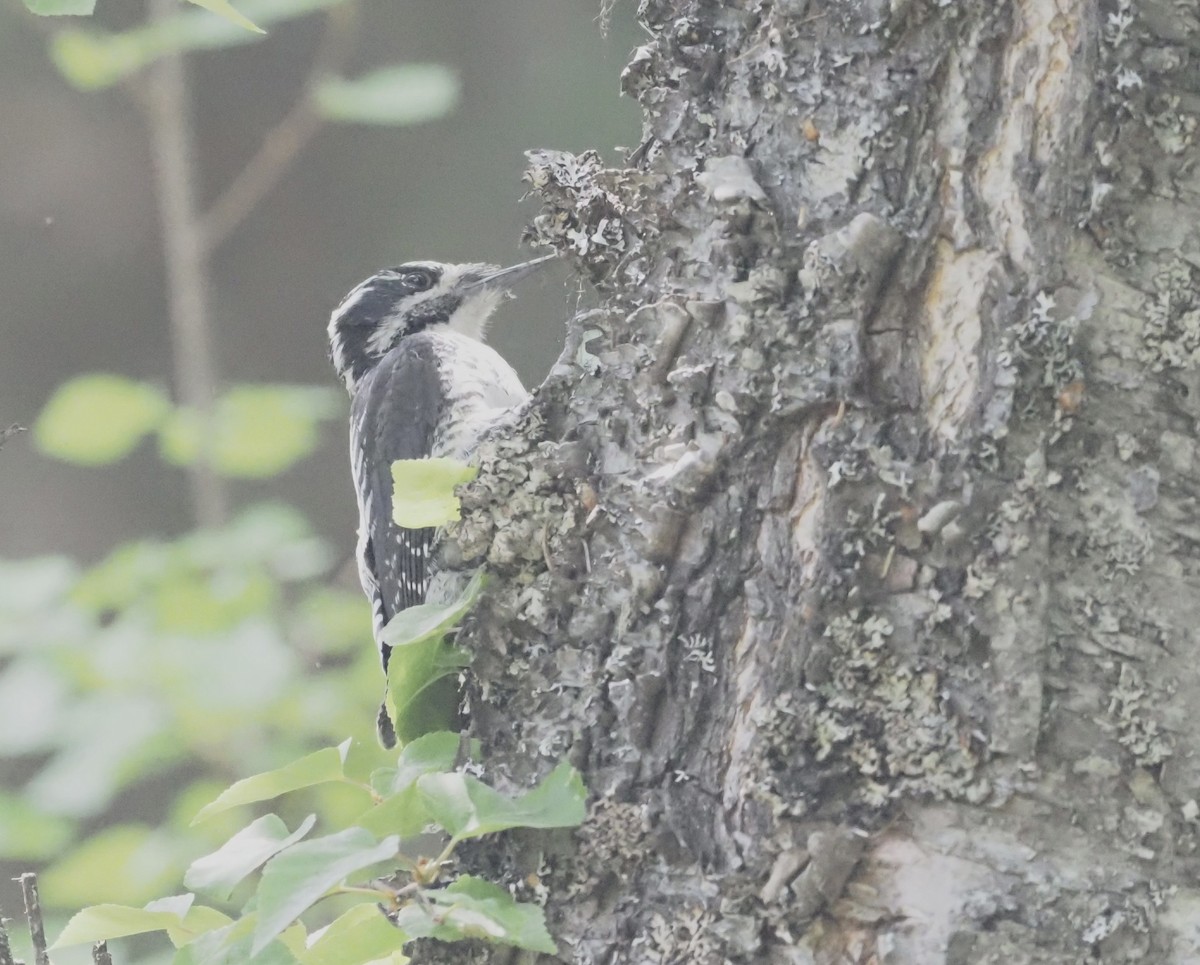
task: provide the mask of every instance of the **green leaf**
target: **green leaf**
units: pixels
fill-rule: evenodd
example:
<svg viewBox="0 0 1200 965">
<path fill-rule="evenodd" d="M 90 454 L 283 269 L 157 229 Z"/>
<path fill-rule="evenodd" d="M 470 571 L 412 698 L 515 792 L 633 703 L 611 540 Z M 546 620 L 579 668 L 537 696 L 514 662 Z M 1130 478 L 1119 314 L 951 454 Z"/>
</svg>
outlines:
<svg viewBox="0 0 1200 965">
<path fill-rule="evenodd" d="M 457 600 L 448 605 L 422 604 L 400 611 L 383 630 L 382 640 L 393 648 L 388 665 L 387 709 L 400 740 L 405 743 L 423 734 L 452 725 L 457 698 L 455 687 L 440 682 L 457 675 L 461 668 L 469 664 L 469 655 L 444 643 L 444 634 L 459 622 L 476 600 L 485 582 L 484 574 L 478 572 Z"/>
<path fill-rule="evenodd" d="M 459 650 L 449 647 L 441 637 L 433 637 L 392 651 L 388 667 L 387 709 L 400 741 L 406 743 L 430 731 L 443 730 L 452 725 L 457 705 L 457 689 L 453 679 L 468 662 Z"/>
<path fill-rule="evenodd" d="M 355 79 L 330 77 L 320 83 L 314 93 L 316 106 L 323 116 L 336 121 L 395 126 L 416 124 L 444 116 L 454 108 L 459 99 L 461 86 L 456 73 L 446 65 L 427 63 L 396 65 L 382 68 Z"/>
<path fill-rule="evenodd" d="M 189 894 L 151 902 L 141 909 L 117 904 L 101 904 L 84 909 L 72 917 L 58 938 L 50 947 L 55 948 L 107 940 L 161 930 L 168 931 L 177 945 L 189 942 L 203 932 L 229 921 L 228 917 L 213 909 L 202 906 L 193 906 L 194 896 Z"/>
<path fill-rule="evenodd" d="M 309 815 L 294 833 L 290 833 L 282 820 L 273 814 L 267 814 L 253 822 L 235 835 L 217 851 L 195 861 L 185 874 L 184 883 L 186 887 L 227 900 L 239 882 L 270 858 L 303 838 L 316 823 L 316 814 Z"/>
<path fill-rule="evenodd" d="M 266 478 L 284 471 L 313 451 L 319 440 L 318 424 L 341 410 L 335 392 L 320 387 L 273 385 L 247 385 L 234 388 L 219 399 L 211 419 L 212 436 L 207 449 L 207 460 L 219 473 L 236 478 Z M 197 412 L 180 409 L 160 427 L 160 450 L 165 460 L 177 465 L 192 465 L 204 455 L 203 423 Z"/>
<path fill-rule="evenodd" d="M 456 764 L 462 739 L 459 734 L 447 731 L 440 731 L 426 734 L 406 744 L 399 755 L 397 767 L 391 783 L 390 793 L 397 793 L 412 785 L 421 777 L 430 773 L 450 771 Z"/>
<path fill-rule="evenodd" d="M 444 636 L 446 632 L 458 624 L 475 603 L 486 581 L 485 574 L 481 571 L 476 573 L 458 598 L 450 604 L 420 604 L 406 608 L 393 616 L 382 632 L 380 640 L 395 649 L 408 647 Z"/>
<path fill-rule="evenodd" d="M 416 782 L 426 806 L 437 822 L 450 833 L 455 842 L 516 827 L 547 828 L 578 826 L 584 819 L 586 794 L 579 772 L 564 761 L 535 788 L 514 799 L 509 799 L 472 776 L 458 773 L 425 775 Z"/>
<path fill-rule="evenodd" d="M 478 469 L 453 459 L 441 457 L 399 460 L 392 463 L 393 494 L 393 518 L 397 525 L 406 528 L 434 527 L 460 519 L 460 502 L 454 490 L 456 486 L 471 481 L 477 475 Z"/>
<path fill-rule="evenodd" d="M 503 889 L 480 878 L 464 875 L 444 889 L 423 891 L 423 896 L 429 904 L 437 906 L 436 912 L 424 905 L 413 902 L 401 909 L 396 918 L 397 926 L 414 938 L 430 937 L 445 941 L 475 938 L 551 954 L 558 951 L 546 927 L 543 909 L 537 905 L 517 902 Z"/>
<path fill-rule="evenodd" d="M 353 827 L 332 835 L 295 845 L 271 859 L 264 868 L 257 892 L 258 919 L 252 951 L 257 953 L 330 889 L 355 872 L 395 857 L 400 840 L 395 834 L 379 841 L 367 831 Z"/>
<path fill-rule="evenodd" d="M 24 798 L 0 791 L 0 856 L 11 862 L 45 861 L 58 856 L 74 836 L 74 824 L 64 818 L 50 814 L 36 807 Z"/>
<path fill-rule="evenodd" d="M 94 12 L 95 0 L 25 0 L 26 8 L 36 14 L 44 16 L 73 15 L 90 15 Z"/>
<path fill-rule="evenodd" d="M 376 903 L 357 905 L 342 915 L 321 932 L 300 959 L 302 965 L 365 965 L 401 950 L 410 937 L 390 923 Z"/>
<path fill-rule="evenodd" d="M 354 823 L 378 835 L 394 833 L 406 838 L 419 834 L 434 823 L 416 785 L 417 780 L 426 774 L 449 771 L 456 765 L 461 744 L 460 735 L 444 730 L 420 736 L 406 744 L 400 754 L 397 767 L 382 769 L 372 776 L 372 786 L 386 798 L 358 817 Z M 470 749 L 472 757 L 478 757 L 479 741 L 472 741 Z"/>
<path fill-rule="evenodd" d="M 396 834 L 402 839 L 411 838 L 424 832 L 434 824 L 434 819 L 426 807 L 416 786 L 412 786 L 390 796 L 355 819 L 354 824 L 377 836 Z"/>
<path fill-rule="evenodd" d="M 228 20 L 243 29 L 256 33 L 265 34 L 263 30 L 239 12 L 226 0 L 190 0 L 188 1 L 210 11 Z"/>
<path fill-rule="evenodd" d="M 257 915 L 250 913 L 225 926 L 210 930 L 182 947 L 172 960 L 172 965 L 295 965 L 304 948 L 305 936 L 302 926 L 296 925 L 257 953 L 252 950 Z"/>
<path fill-rule="evenodd" d="M 350 743 L 348 739 L 336 748 L 324 748 L 280 768 L 243 779 L 230 786 L 215 800 L 203 808 L 192 821 L 193 825 L 213 815 L 237 806 L 270 799 L 295 790 L 315 785 L 344 779 L 344 762 Z"/>
<path fill-rule="evenodd" d="M 33 427 L 34 441 L 43 451 L 58 458 L 87 465 L 110 463 L 127 455 L 145 435 L 160 425 L 171 410 L 170 403 L 159 390 L 147 384 L 115 375 L 98 373 L 78 377 L 61 386 L 49 401 Z"/>
<path fill-rule="evenodd" d="M 82 89 L 95 89 L 111 85 L 144 68 L 160 57 L 173 52 L 225 48 L 259 41 L 265 35 L 247 30 L 231 21 L 202 10 L 188 10 L 122 33 L 110 33 L 94 29 L 71 29 L 57 33 L 51 43 L 51 55 L 57 67 L 69 82 Z M 345 2 L 341 0 L 246 0 L 238 5 L 245 16 L 260 26 L 298 17 Z"/>
<path fill-rule="evenodd" d="M 153 911 L 116 904 L 101 904 L 84 909 L 72 917 L 57 940 L 51 945 L 51 949 L 77 944 L 93 942 L 166 929 L 181 924 L 181 915 L 166 911 Z"/>
</svg>

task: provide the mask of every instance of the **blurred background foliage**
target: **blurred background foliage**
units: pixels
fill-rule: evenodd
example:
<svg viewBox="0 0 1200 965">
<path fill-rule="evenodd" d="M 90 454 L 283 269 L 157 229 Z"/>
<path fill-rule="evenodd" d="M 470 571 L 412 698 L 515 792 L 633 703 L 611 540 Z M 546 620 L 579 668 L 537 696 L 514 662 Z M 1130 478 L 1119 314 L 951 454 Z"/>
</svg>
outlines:
<svg viewBox="0 0 1200 965">
<path fill-rule="evenodd" d="M 142 0 L 99 0 L 92 18 L 35 18 L 19 0 L 0 0 L 0 291 L 0 427 L 21 422 L 33 431 L 7 439 L 0 453 L 0 909 L 11 916 L 21 902 L 12 875 L 39 870 L 53 933 L 69 911 L 100 901 L 140 904 L 180 889 L 182 870 L 247 822 L 240 812 L 189 829 L 194 812 L 231 781 L 353 736 L 358 755 L 376 756 L 372 716 L 383 684 L 369 630 L 369 613 L 349 566 L 356 520 L 345 449 L 346 399 L 327 366 L 324 322 L 345 291 L 380 266 L 416 258 L 512 262 L 530 256 L 518 240 L 532 209 L 519 204 L 525 150 L 633 147 L 639 136 L 637 107 L 617 97 L 617 74 L 638 37 L 630 4 L 617 6 L 602 36 L 599 0 L 248 0 L 234 5 L 269 32 L 255 35 L 195 6 L 149 22 Z M 173 379 L 169 305 L 148 124 L 137 98 L 147 62 L 178 46 L 186 48 L 200 208 L 218 199 L 303 97 L 322 115 L 292 166 L 234 223 L 211 253 L 207 282 L 219 393 L 207 417 L 182 404 Z M 558 355 L 564 321 L 577 301 L 562 271 L 502 311 L 491 339 L 531 386 Z M 229 520 L 197 531 L 185 473 L 202 458 L 231 490 Z M 311 810 L 338 820 L 360 804 L 334 785 L 299 796 L 282 816 L 292 824 Z M 327 52 L 328 18 L 353 7 L 343 25 L 338 77 L 312 71 Z M 157 961 L 150 944 L 130 943 L 119 962 Z M 63 951 L 56 963 L 88 960 Z"/>
</svg>

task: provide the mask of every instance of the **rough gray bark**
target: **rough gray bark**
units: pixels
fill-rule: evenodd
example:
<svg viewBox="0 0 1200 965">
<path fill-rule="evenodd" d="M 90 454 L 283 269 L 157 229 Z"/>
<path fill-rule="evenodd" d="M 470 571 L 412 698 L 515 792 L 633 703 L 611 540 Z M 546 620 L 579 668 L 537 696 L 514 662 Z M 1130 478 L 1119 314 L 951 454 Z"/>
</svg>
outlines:
<svg viewBox="0 0 1200 965">
<path fill-rule="evenodd" d="M 532 234 L 569 252 L 602 294 L 601 310 L 571 323 L 568 349 L 521 427 L 491 446 L 450 550 L 487 561 L 496 578 L 463 641 L 475 652 L 470 719 L 498 779 L 526 783 L 566 755 L 583 770 L 593 798 L 589 821 L 575 836 L 515 836 L 470 858 L 528 895 L 548 888 L 548 914 L 566 962 L 1175 962 L 1200 960 L 1200 889 L 1197 884 L 1196 627 L 1200 624 L 1195 423 L 1200 407 L 1200 178 L 1194 162 L 1200 30 L 1196 0 L 859 0 L 642 0 L 650 41 L 633 55 L 622 82 L 646 109 L 646 141 L 623 169 L 604 169 L 594 156 L 535 154 L 530 179 L 546 204 Z M 468 961 L 465 952 L 426 948 L 419 960 Z"/>
</svg>

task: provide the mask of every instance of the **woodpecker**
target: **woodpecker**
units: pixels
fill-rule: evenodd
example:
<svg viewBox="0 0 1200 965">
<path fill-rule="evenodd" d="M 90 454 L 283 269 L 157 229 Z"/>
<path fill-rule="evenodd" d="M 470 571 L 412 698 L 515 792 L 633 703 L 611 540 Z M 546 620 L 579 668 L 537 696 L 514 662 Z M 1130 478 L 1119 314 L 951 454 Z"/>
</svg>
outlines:
<svg viewBox="0 0 1200 965">
<path fill-rule="evenodd" d="M 512 367 L 483 341 L 491 314 L 510 293 L 511 284 L 556 256 L 551 255 L 503 269 L 487 264 L 447 264 L 429 261 L 412 262 L 382 270 L 352 289 L 331 314 L 328 329 L 331 362 L 351 396 L 350 455 L 359 513 L 357 556 L 360 582 L 372 605 L 374 634 L 386 673 L 391 648 L 381 641 L 381 630 L 397 612 L 425 601 L 434 529 L 404 529 L 393 523 L 391 465 L 395 460 L 439 456 L 466 459 L 487 429 L 529 397 Z M 377 719 L 378 738 L 385 747 L 393 747 L 397 740 L 386 706 L 386 694 Z"/>
</svg>

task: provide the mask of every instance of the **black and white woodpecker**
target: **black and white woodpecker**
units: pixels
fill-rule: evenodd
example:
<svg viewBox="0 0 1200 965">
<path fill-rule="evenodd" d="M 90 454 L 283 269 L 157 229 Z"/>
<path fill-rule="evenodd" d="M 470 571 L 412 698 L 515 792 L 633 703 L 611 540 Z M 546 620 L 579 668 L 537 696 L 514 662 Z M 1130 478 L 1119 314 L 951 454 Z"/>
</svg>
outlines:
<svg viewBox="0 0 1200 965">
<path fill-rule="evenodd" d="M 424 260 L 382 270 L 351 290 L 331 315 L 328 328 L 331 361 L 351 395 L 350 454 L 359 512 L 357 555 L 361 584 L 372 604 L 374 633 L 386 674 L 390 649 L 381 639 L 381 630 L 397 612 L 426 600 L 434 529 L 402 529 L 392 520 L 392 462 L 438 455 L 466 460 L 487 429 L 529 397 L 512 367 L 483 341 L 491 314 L 510 292 L 512 284 L 555 256 L 551 255 L 503 269 L 487 264 L 446 264 Z M 377 723 L 380 742 L 387 748 L 397 740 L 384 696 Z"/>
</svg>

